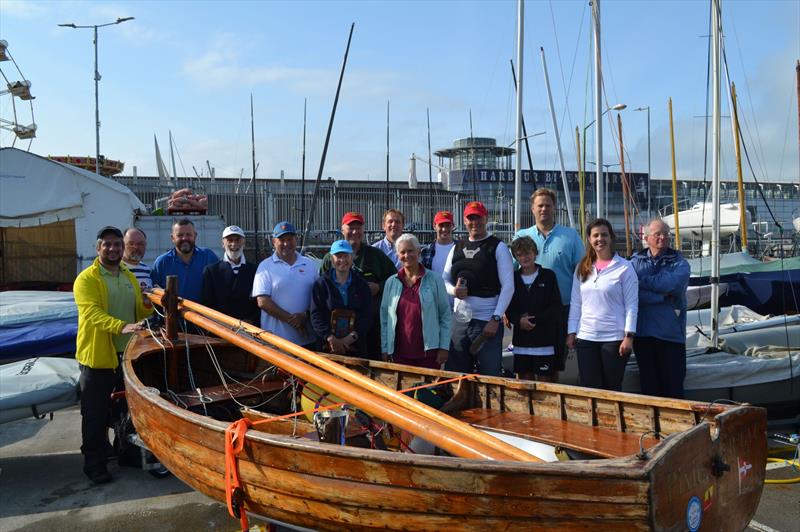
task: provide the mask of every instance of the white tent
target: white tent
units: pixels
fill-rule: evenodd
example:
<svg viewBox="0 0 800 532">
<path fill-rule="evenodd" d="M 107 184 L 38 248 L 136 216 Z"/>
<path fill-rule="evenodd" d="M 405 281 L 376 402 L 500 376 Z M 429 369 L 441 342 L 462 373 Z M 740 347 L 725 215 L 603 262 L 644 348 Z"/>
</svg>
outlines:
<svg viewBox="0 0 800 532">
<path fill-rule="evenodd" d="M 146 213 L 146 207 L 128 188 L 110 179 L 82 169 L 14 148 L 0 148 L 0 229 L 26 231 L 22 228 L 41 228 L 27 233 L 32 235 L 43 234 L 46 226 L 56 225 L 60 222 L 69 222 L 70 227 L 74 226 L 74 256 L 77 260 L 74 275 L 89 265 L 96 256 L 95 246 L 97 229 L 107 225 L 115 226 L 123 230 L 132 225 L 135 213 Z"/>
</svg>

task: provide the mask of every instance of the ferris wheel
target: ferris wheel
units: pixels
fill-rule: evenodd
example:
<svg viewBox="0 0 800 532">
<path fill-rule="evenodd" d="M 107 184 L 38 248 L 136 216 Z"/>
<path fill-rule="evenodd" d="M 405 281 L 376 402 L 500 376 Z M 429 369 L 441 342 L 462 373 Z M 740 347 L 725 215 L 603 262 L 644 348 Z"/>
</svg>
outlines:
<svg viewBox="0 0 800 532">
<path fill-rule="evenodd" d="M 29 150 L 33 140 L 36 136 L 37 127 L 34 120 L 33 103 L 34 96 L 30 92 L 31 82 L 25 78 L 16 62 L 8 51 L 8 43 L 0 39 L 0 65 L 9 61 L 14 68 L 0 68 L 0 72 L 6 87 L 0 91 L 0 146 L 15 146 L 17 141 L 28 141 L 27 150 Z M 9 79 L 10 74 L 15 81 Z"/>
</svg>

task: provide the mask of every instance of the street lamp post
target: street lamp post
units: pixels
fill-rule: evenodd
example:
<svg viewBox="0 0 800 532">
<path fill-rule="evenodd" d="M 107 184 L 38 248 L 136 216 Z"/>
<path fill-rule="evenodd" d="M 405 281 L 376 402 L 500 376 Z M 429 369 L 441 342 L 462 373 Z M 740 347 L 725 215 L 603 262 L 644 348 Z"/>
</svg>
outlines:
<svg viewBox="0 0 800 532">
<path fill-rule="evenodd" d="M 648 209 L 648 218 L 652 216 L 651 211 L 651 185 L 650 185 L 652 177 L 651 170 L 651 140 L 650 117 L 650 106 L 643 106 L 635 109 L 635 111 L 647 111 L 647 140 L 648 168 Z"/>
<path fill-rule="evenodd" d="M 59 24 L 60 27 L 67 27 L 75 29 L 93 29 L 94 35 L 94 72 L 95 90 L 96 148 L 96 159 L 95 170 L 98 175 L 100 172 L 100 127 L 99 102 L 99 82 L 101 78 L 98 68 L 98 28 L 119 24 L 134 19 L 134 17 L 122 17 L 113 22 L 97 25 L 78 25 L 71 23 Z"/>
<path fill-rule="evenodd" d="M 613 163 L 605 164 L 601 164 L 603 169 L 604 191 L 604 201 L 606 206 L 605 213 L 605 217 L 608 218 L 608 211 L 607 207 L 608 203 L 608 180 L 609 168 L 616 166 L 620 166 L 620 163 Z M 596 163 L 592 161 L 587 161 L 587 164 L 594 165 L 596 166 Z M 596 217 L 601 217 L 600 213 L 598 213 Z"/>
<path fill-rule="evenodd" d="M 586 133 L 589 127 L 595 124 L 596 119 L 583 128 L 583 137 L 584 175 L 585 173 L 585 169 L 586 137 Z M 628 106 L 625 104 L 617 104 L 607 108 L 601 113 L 601 117 L 609 111 L 614 110 L 620 111 L 625 109 Z M 598 166 L 596 174 L 595 190 L 597 193 L 602 178 L 601 174 L 602 168 Z M 600 205 L 601 196 L 597 195 L 597 210 L 596 217 L 602 216 Z"/>
</svg>

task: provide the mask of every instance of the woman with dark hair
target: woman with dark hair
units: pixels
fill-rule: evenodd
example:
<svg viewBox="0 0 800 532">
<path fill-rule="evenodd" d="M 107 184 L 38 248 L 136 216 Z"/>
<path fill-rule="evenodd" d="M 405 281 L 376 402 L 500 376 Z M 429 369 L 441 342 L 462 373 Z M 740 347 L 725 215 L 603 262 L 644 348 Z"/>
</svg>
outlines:
<svg viewBox="0 0 800 532">
<path fill-rule="evenodd" d="M 632 350 L 638 314 L 638 278 L 631 263 L 614 252 L 615 236 L 610 222 L 604 219 L 596 219 L 587 226 L 587 242 L 586 251 L 576 270 L 571 295 L 567 342 L 568 348 L 577 348 L 580 382 L 582 386 L 613 390 L 621 390 L 625 367 Z"/>
</svg>

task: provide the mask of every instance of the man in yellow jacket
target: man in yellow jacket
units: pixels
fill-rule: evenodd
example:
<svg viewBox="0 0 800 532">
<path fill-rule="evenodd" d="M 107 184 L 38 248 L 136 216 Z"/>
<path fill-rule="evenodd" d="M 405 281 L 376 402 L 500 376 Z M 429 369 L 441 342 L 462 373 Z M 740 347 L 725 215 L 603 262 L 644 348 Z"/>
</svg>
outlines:
<svg viewBox="0 0 800 532">
<path fill-rule="evenodd" d="M 80 380 L 82 427 L 82 442 L 81 451 L 84 456 L 84 472 L 96 485 L 112 481 L 105 463 L 113 451 L 108 439 L 108 417 L 111 392 L 123 382 L 120 361 L 121 354 L 132 333 L 142 328 L 139 322 L 151 312 L 144 306 L 139 284 L 132 273 L 120 263 L 124 251 L 123 234 L 118 228 L 107 226 L 98 231 L 96 248 L 98 256 L 93 264 L 79 274 L 74 284 L 74 295 L 78 310 L 78 326 L 76 356 L 81 371 Z"/>
</svg>

